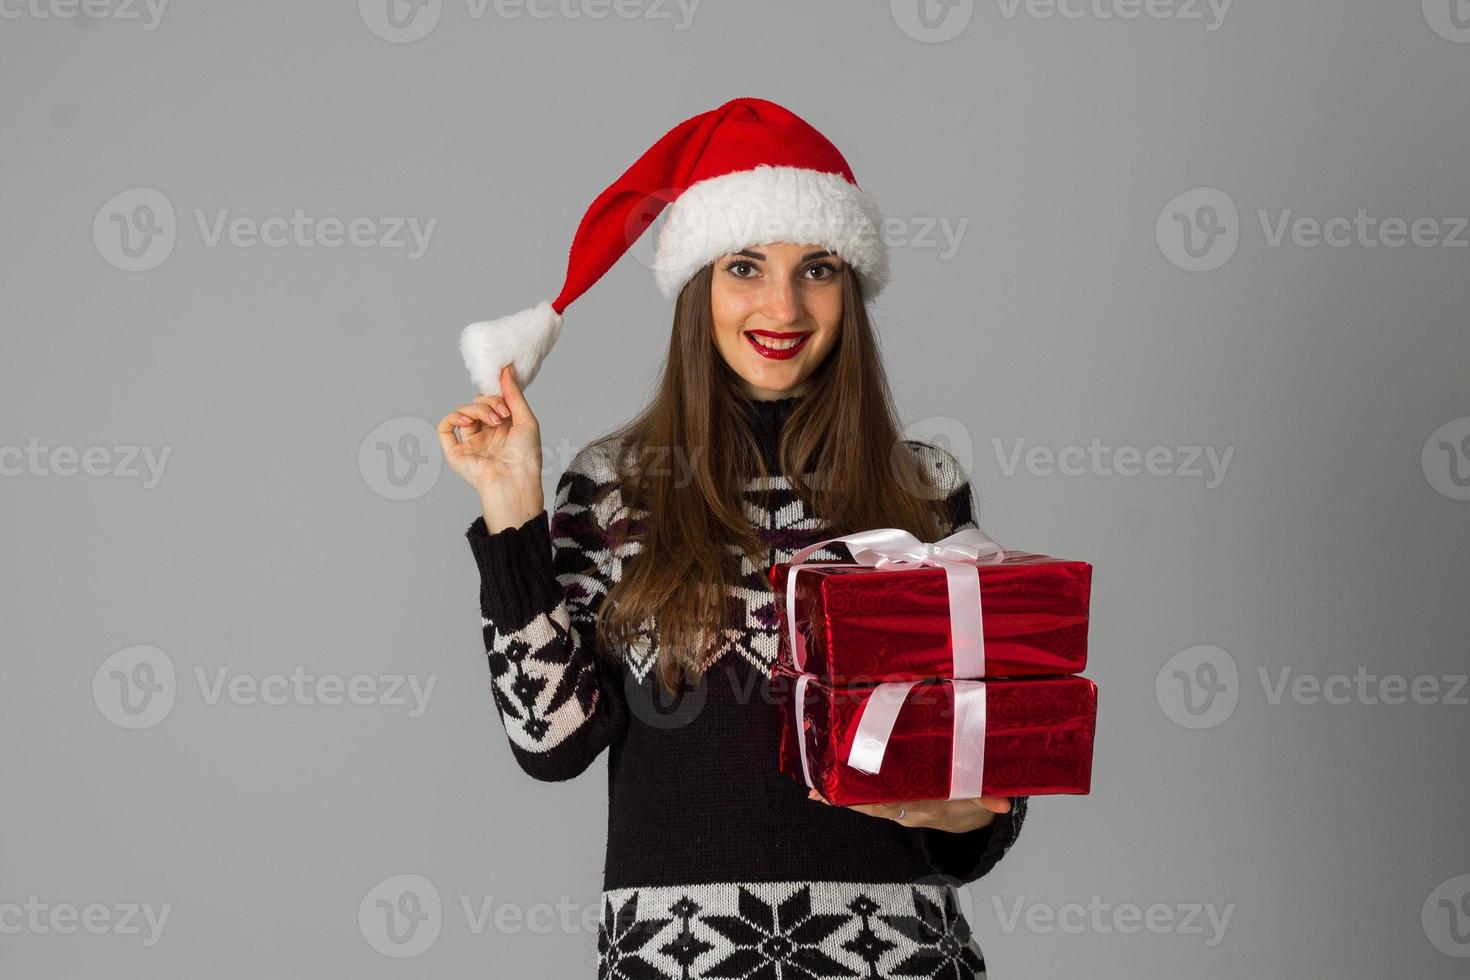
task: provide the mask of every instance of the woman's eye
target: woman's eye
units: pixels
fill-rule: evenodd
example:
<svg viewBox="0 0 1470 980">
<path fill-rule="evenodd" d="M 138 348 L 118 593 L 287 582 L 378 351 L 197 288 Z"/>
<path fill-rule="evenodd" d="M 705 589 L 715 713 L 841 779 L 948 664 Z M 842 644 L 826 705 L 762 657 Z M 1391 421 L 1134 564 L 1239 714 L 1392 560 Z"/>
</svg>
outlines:
<svg viewBox="0 0 1470 980">
<path fill-rule="evenodd" d="M 757 275 L 759 270 L 750 262 L 745 260 L 735 260 L 724 267 L 727 272 L 739 279 L 752 279 Z M 813 281 L 825 281 L 831 279 L 837 274 L 838 270 L 829 263 L 821 262 L 808 267 L 805 271 Z M 814 272 L 819 274 L 813 276 L 809 275 Z"/>
</svg>

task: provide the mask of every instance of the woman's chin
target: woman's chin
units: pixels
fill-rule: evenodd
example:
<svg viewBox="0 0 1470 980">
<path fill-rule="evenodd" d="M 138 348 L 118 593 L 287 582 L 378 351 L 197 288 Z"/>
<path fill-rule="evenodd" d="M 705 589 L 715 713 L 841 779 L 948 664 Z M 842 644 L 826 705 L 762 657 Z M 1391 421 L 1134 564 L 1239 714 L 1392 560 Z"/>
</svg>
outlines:
<svg viewBox="0 0 1470 980">
<path fill-rule="evenodd" d="M 803 380 L 803 372 L 794 367 L 783 367 L 775 369 L 768 365 L 758 365 L 743 374 L 748 385 L 772 397 L 783 397 L 785 392 L 801 384 Z"/>
</svg>

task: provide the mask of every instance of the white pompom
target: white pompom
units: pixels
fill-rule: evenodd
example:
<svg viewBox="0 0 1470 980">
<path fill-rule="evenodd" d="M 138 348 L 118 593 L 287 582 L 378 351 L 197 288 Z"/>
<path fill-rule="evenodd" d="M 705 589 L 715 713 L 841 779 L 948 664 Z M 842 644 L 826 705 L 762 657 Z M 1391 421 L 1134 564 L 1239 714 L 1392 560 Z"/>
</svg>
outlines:
<svg viewBox="0 0 1470 980">
<path fill-rule="evenodd" d="M 533 381 L 543 360 L 557 341 L 563 325 L 563 317 L 554 311 L 549 300 L 536 306 L 499 319 L 472 323 L 465 327 L 460 337 L 460 349 L 466 366 L 474 383 L 483 394 L 500 394 L 500 370 L 506 363 L 512 364 L 517 384 L 523 390 Z"/>
</svg>

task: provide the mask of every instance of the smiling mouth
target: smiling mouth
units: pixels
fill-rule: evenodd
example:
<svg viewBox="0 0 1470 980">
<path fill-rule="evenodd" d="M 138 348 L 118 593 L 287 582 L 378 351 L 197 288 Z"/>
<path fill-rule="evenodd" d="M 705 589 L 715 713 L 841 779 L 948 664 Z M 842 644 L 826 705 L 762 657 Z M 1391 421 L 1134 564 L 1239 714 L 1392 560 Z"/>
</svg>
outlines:
<svg viewBox="0 0 1470 980">
<path fill-rule="evenodd" d="M 796 333 L 769 331 L 747 331 L 744 336 L 754 349 L 764 357 L 775 359 L 784 359 L 794 356 L 809 340 L 811 332 Z"/>
</svg>

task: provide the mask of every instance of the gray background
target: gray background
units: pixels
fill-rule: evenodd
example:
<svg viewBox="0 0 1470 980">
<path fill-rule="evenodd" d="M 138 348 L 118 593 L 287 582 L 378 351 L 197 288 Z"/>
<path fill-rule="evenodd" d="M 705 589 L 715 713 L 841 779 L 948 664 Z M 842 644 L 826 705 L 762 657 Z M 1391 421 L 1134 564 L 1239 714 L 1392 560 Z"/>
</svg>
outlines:
<svg viewBox="0 0 1470 980">
<path fill-rule="evenodd" d="M 1270 245 L 1256 213 L 1447 219 L 1470 214 L 1470 45 L 1451 39 L 1448 3 L 1239 2 L 1217 26 L 1176 16 L 1071 19 L 990 1 L 931 8 L 947 41 L 913 28 L 913 3 L 747 2 L 678 7 L 634 2 L 600 20 L 590 0 L 541 18 L 446 0 L 423 38 L 385 40 L 378 4 L 183 4 L 63 19 L 38 0 L 0 22 L 4 195 L 0 448 L 50 447 L 2 477 L 4 670 L 0 703 L 0 904 L 171 906 L 162 936 L 0 931 L 0 975 L 8 977 L 590 977 L 604 840 L 605 762 L 569 784 L 537 784 L 515 767 L 487 690 L 472 560 L 462 537 L 477 502 L 439 459 L 426 427 L 472 393 L 456 347 L 460 327 L 555 295 L 575 225 L 594 196 L 671 125 L 739 95 L 774 98 L 829 135 L 899 225 L 894 282 L 875 308 L 895 392 L 914 435 L 944 438 L 969 466 L 983 498 L 982 525 L 1004 543 L 1096 563 L 1091 669 L 1102 697 L 1092 795 L 1038 799 L 1017 849 L 965 895 L 994 977 L 1462 977 L 1470 942 L 1455 942 L 1444 907 L 1466 893 L 1467 706 L 1447 704 L 1273 702 L 1257 671 L 1442 678 L 1465 673 L 1470 509 L 1430 434 L 1449 421 L 1451 445 L 1470 427 L 1467 248 Z M 576 448 L 640 407 L 665 346 L 671 308 L 653 288 L 646 240 L 570 310 L 562 340 L 528 393 L 552 448 L 547 489 Z M 390 704 L 208 702 L 195 671 L 263 678 L 299 668 L 314 675 L 411 675 L 437 683 L 421 716 Z M 423 257 L 395 247 L 210 244 L 195 220 L 221 211 L 259 221 L 273 215 L 437 221 Z M 1007 470 L 992 440 L 1060 450 L 1097 439 L 1109 446 L 1234 448 L 1225 477 Z M 437 941 L 412 958 L 380 954 L 359 926 L 358 905 L 398 874 L 423 875 L 444 902 Z M 1173 197 L 1217 187 L 1238 207 L 1234 256 L 1212 272 L 1183 271 L 1156 223 Z M 123 728 L 108 700 L 109 657 L 141 645 L 159 649 L 176 671 L 173 709 L 149 727 Z M 137 187 L 162 193 L 175 210 L 174 247 L 147 271 L 124 271 L 113 214 L 129 218 Z M 1191 728 L 1173 669 L 1207 645 L 1239 670 L 1206 727 Z M 473 926 L 460 897 L 475 907 L 569 906 L 574 927 Z M 1071 904 L 1160 906 L 1175 926 L 1126 934 L 1108 914 L 1047 926 Z M 125 446 L 171 451 L 156 486 L 122 466 Z M 1232 914 L 1222 939 L 1180 926 L 1193 902 Z M 107 453 L 106 475 L 71 474 L 59 447 Z M 925 245 L 924 224 L 965 222 L 958 251 Z M 1015 902 L 1033 917 L 1005 928 Z"/>
</svg>

